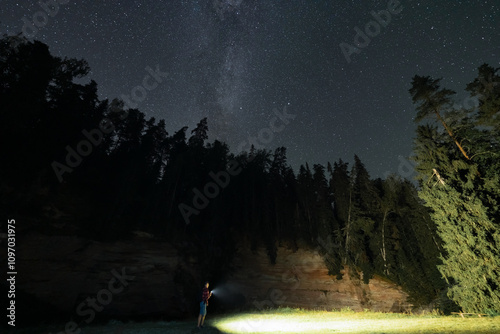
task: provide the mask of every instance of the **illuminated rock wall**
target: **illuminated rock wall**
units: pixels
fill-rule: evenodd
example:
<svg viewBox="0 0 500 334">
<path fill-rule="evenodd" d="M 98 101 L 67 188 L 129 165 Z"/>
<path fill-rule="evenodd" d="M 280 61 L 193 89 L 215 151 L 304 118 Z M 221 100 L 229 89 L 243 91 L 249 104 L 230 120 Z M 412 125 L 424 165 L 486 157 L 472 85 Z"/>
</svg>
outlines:
<svg viewBox="0 0 500 334">
<path fill-rule="evenodd" d="M 239 269 L 233 274 L 231 281 L 240 292 L 245 296 L 247 303 L 259 308 L 283 306 L 306 308 L 319 308 L 329 310 L 349 307 L 353 310 L 360 311 L 366 309 L 377 311 L 388 311 L 397 312 L 404 311 L 407 306 L 407 294 L 399 287 L 393 283 L 376 276 L 365 285 L 360 279 L 350 277 L 344 270 L 343 280 L 337 280 L 334 276 L 330 276 L 321 256 L 317 252 L 302 250 L 296 252 L 283 248 L 279 248 L 275 266 L 271 264 L 265 250 L 261 249 L 254 253 L 247 251 L 240 251 L 235 262 Z"/>
</svg>

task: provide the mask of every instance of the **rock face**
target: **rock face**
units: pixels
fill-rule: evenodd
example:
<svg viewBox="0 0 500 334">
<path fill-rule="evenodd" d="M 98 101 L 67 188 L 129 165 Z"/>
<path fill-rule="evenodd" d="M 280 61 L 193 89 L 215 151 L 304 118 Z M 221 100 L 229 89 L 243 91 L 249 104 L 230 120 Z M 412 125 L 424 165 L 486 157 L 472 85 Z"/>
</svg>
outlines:
<svg viewBox="0 0 500 334">
<path fill-rule="evenodd" d="M 330 276 L 321 256 L 316 252 L 305 250 L 292 251 L 284 248 L 279 248 L 275 266 L 271 265 L 264 250 L 260 250 L 254 254 L 248 251 L 243 251 L 238 254 L 235 262 L 240 265 L 238 269 L 232 276 L 231 281 L 245 297 L 247 302 L 260 309 L 270 307 L 284 306 L 306 308 L 319 308 L 329 310 L 348 307 L 357 311 L 368 309 L 376 311 L 386 311 L 399 312 L 405 310 L 408 295 L 399 287 L 388 281 L 376 276 L 366 284 L 358 278 L 350 277 L 344 269 L 342 280 L 338 280 L 334 277 Z"/>
<path fill-rule="evenodd" d="M 192 304 L 189 300 L 190 294 L 185 292 L 178 283 L 179 279 L 183 279 L 185 284 L 191 284 L 196 290 L 199 284 L 187 263 L 181 263 L 181 258 L 176 249 L 167 243 L 143 239 L 106 243 L 65 236 L 52 236 L 31 235 L 19 238 L 17 248 L 17 270 L 16 287 L 19 293 L 18 308 L 22 320 L 28 321 L 36 316 L 39 320 L 56 319 L 73 319 L 78 323 L 88 324 L 99 318 L 122 318 L 160 317 L 168 319 L 183 317 L 192 312 Z"/>
<path fill-rule="evenodd" d="M 69 320 L 74 318 L 77 323 L 90 323 L 97 317 L 161 317 L 167 319 L 196 316 L 196 299 L 202 278 L 198 276 L 196 261 L 180 255 L 178 250 L 168 243 L 141 238 L 135 240 L 106 243 L 65 236 L 27 235 L 18 239 L 16 265 L 17 273 L 16 288 L 19 293 L 18 309 L 26 314 L 36 313 L 43 318 L 48 314 L 60 314 Z M 330 309 L 348 307 L 354 310 L 400 311 L 408 296 L 398 287 L 377 277 L 365 284 L 344 274 L 344 279 L 339 281 L 327 274 L 327 270 L 320 255 L 312 251 L 300 250 L 294 253 L 286 248 L 279 248 L 276 264 L 272 266 L 264 250 L 259 250 L 255 253 L 241 249 L 235 257 L 235 270 L 227 281 L 227 286 L 234 296 L 240 296 L 239 303 L 259 308 L 283 306 Z"/>
</svg>

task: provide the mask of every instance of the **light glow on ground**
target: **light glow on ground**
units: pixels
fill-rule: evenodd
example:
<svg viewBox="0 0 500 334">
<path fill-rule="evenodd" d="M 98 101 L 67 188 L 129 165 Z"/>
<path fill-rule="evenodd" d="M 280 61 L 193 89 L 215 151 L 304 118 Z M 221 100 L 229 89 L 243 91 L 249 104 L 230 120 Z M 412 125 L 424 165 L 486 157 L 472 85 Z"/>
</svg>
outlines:
<svg viewBox="0 0 500 334">
<path fill-rule="evenodd" d="M 500 333 L 500 318 L 471 318 L 463 319 L 455 317 L 431 316 L 412 316 L 401 314 L 369 313 L 349 313 L 318 311 L 314 312 L 307 312 L 299 311 L 287 313 L 267 313 L 243 314 L 215 319 L 210 323 L 220 331 L 226 333 L 309 333 L 384 333 L 388 334 L 415 333 L 472 333 L 468 330 L 473 329 L 475 333 Z"/>
<path fill-rule="evenodd" d="M 224 321 L 216 325 L 217 328 L 224 331 L 228 331 L 232 333 L 274 333 L 278 332 L 285 333 L 305 333 L 311 331 L 325 330 L 326 329 L 334 331 L 346 330 L 353 326 L 353 324 L 346 321 L 336 321 L 316 323 L 315 322 L 299 320 L 275 320 L 253 319 L 242 319 L 244 320 Z"/>
</svg>

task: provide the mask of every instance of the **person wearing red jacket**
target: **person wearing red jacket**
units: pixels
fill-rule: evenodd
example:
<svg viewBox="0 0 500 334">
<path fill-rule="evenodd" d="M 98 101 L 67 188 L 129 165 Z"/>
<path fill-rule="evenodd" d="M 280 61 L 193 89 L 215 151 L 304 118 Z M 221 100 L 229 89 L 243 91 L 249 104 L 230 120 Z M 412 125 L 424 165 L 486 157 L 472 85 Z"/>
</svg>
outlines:
<svg viewBox="0 0 500 334">
<path fill-rule="evenodd" d="M 209 286 L 209 282 L 206 282 L 203 288 L 202 293 L 200 305 L 200 313 L 198 319 L 198 323 L 197 327 L 199 328 L 203 328 L 204 321 L 206 316 L 208 303 L 208 299 L 212 296 L 212 292 L 210 292 L 208 288 Z"/>
</svg>

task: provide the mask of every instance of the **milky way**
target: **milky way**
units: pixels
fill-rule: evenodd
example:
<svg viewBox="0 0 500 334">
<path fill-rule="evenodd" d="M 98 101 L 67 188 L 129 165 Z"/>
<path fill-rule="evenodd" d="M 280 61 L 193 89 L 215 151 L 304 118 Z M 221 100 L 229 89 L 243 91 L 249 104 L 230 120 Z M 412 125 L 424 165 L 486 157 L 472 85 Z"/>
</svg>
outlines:
<svg viewBox="0 0 500 334">
<path fill-rule="evenodd" d="M 1 2 L 0 27 L 2 33 L 15 34 L 24 30 L 30 37 L 48 44 L 54 55 L 87 59 L 92 69 L 91 78 L 98 82 L 100 98 L 113 99 L 132 92 L 147 74 L 146 67 L 159 68 L 169 75 L 137 105 L 148 117 L 165 118 L 170 134 L 186 125 L 192 129 L 201 118 L 208 117 L 211 138 L 226 141 L 234 152 L 242 141 L 261 136 L 260 145 L 268 149 L 286 145 L 290 162 L 296 171 L 300 164 L 333 162 L 341 158 L 349 162 L 356 153 L 365 164 L 373 177 L 382 177 L 390 172 L 403 174 L 402 158 L 411 154 L 415 126 L 413 119 L 415 112 L 408 93 L 411 79 L 415 74 L 443 77 L 443 85 L 463 93 L 465 85 L 475 77 L 477 68 L 484 62 L 499 68 L 500 34 L 500 12 L 498 2 L 493 0 L 477 1 L 444 0 L 406 1 L 233 0 L 151 1 L 56 1 L 57 6 L 42 6 L 36 1 L 8 1 Z M 280 131 L 269 132 L 271 122 L 284 107 L 295 116 L 279 126 Z M 457 105 L 466 101 L 464 94 L 457 96 Z M 355 37 L 360 30 L 365 37 Z"/>
</svg>

